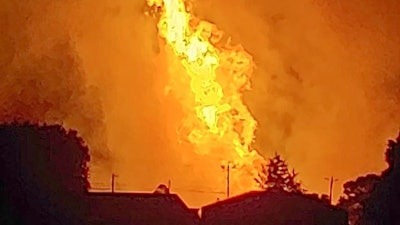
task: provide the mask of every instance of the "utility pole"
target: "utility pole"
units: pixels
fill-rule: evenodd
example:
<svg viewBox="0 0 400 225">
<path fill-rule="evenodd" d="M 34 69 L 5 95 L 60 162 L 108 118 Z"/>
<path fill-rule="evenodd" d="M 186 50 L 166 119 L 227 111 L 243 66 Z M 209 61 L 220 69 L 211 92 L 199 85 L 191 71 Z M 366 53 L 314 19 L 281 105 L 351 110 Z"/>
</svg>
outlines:
<svg viewBox="0 0 400 225">
<path fill-rule="evenodd" d="M 115 177 L 119 177 L 113 173 L 112 172 L 111 186 L 111 190 L 113 194 L 115 190 Z"/>
<path fill-rule="evenodd" d="M 228 161 L 226 165 L 221 165 L 221 168 L 225 170 L 225 168 L 227 172 L 226 179 L 226 194 L 227 198 L 229 198 L 230 192 L 230 169 L 236 168 L 236 165 L 232 163 L 234 162 Z"/>
<path fill-rule="evenodd" d="M 230 184 L 229 183 L 230 179 L 229 181 L 230 176 L 229 172 L 230 174 L 230 165 L 228 161 L 227 166 L 227 189 L 226 194 L 227 192 L 227 198 L 229 198 L 229 193 L 230 189 L 229 191 L 229 186 Z"/>
<path fill-rule="evenodd" d="M 333 183 L 337 181 L 338 181 L 338 179 L 334 179 L 334 178 L 332 175 L 330 178 L 326 178 L 324 179 L 330 181 L 329 188 L 329 201 L 331 205 L 332 203 L 332 199 L 333 187 Z"/>
</svg>

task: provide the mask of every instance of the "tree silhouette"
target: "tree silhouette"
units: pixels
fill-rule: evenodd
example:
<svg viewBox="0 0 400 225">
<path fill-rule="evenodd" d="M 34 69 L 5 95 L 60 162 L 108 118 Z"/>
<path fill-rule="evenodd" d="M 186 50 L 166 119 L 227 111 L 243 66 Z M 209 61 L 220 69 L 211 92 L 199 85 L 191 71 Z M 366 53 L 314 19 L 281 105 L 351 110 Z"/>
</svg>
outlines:
<svg viewBox="0 0 400 225">
<path fill-rule="evenodd" d="M 344 195 L 339 201 L 338 206 L 346 210 L 349 215 L 349 225 L 395 225 L 400 224 L 400 208 L 397 206 L 400 205 L 400 133 L 396 140 L 389 140 L 385 154 L 387 165 L 388 163 L 388 168 L 382 172 L 380 176 L 371 174 L 366 176 L 357 178 L 355 181 L 350 181 L 344 184 Z"/>
<path fill-rule="evenodd" d="M 339 200 L 338 206 L 344 209 L 348 212 L 349 220 L 349 225 L 360 225 L 366 200 L 370 197 L 371 193 L 374 189 L 374 186 L 380 181 L 380 177 L 378 175 L 370 174 L 369 175 L 362 177 L 357 178 L 355 181 L 351 181 L 347 182 L 343 185 L 344 191 L 343 196 Z"/>
<path fill-rule="evenodd" d="M 60 126 L 43 126 L 28 124 L 13 124 L 0 125 L 0 182 L 3 187 L 0 194 L 5 200 L 0 208 L 4 208 L 17 224 L 81 224 L 86 214 L 85 192 L 89 186 L 88 179 L 88 164 L 89 158 L 88 149 L 74 131 L 67 131 Z M 12 222 L 3 223 L 0 218 L 0 224 L 12 224 Z"/>
<path fill-rule="evenodd" d="M 293 168 L 292 172 L 289 171 L 287 163 L 275 152 L 275 156 L 269 159 L 269 163 L 262 166 L 261 170 L 258 174 L 258 176 L 255 180 L 260 188 L 264 189 L 281 190 L 288 192 L 304 192 L 301 188 L 301 184 L 295 180 L 297 175 Z"/>
<path fill-rule="evenodd" d="M 389 140 L 387 149 L 385 153 L 387 163 L 388 163 L 389 168 L 382 172 L 381 181 L 376 184 L 374 189 L 371 193 L 371 196 L 365 202 L 365 206 L 363 212 L 364 215 L 361 221 L 361 224 L 366 225 L 385 225 L 400 224 L 400 208 L 398 207 L 400 204 L 400 133 L 396 140 Z"/>
</svg>

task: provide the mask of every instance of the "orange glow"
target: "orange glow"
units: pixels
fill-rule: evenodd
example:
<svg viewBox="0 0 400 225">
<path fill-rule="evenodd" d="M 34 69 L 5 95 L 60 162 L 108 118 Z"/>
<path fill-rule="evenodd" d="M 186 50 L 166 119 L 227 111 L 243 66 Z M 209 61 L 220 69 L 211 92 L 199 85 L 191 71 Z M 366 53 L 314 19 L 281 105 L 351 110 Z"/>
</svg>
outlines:
<svg viewBox="0 0 400 225">
<path fill-rule="evenodd" d="M 183 93 L 184 98 L 179 100 L 187 112 L 185 116 L 188 121 L 185 125 L 189 131 L 185 139 L 194 145 L 201 154 L 206 154 L 212 149 L 209 154 L 213 154 L 217 151 L 231 151 L 219 160 L 231 160 L 241 167 L 253 166 L 254 160 L 263 158 L 256 151 L 251 148 L 257 123 L 244 103 L 242 96 L 243 92 L 250 89 L 250 76 L 253 71 L 254 63 L 251 55 L 240 46 L 230 46 L 229 40 L 225 45 L 221 44 L 223 35 L 214 24 L 197 18 L 186 8 L 187 2 L 180 0 L 169 0 L 159 1 L 149 0 L 148 4 L 152 7 L 162 7 L 161 15 L 158 25 L 159 34 L 165 41 L 167 46 L 180 61 L 186 74 L 174 74 L 171 79 L 180 79 L 176 76 L 186 76 L 190 81 L 190 88 L 192 93 Z M 175 88 L 172 92 L 177 92 L 187 90 Z M 245 185 L 250 187 L 251 183 Z"/>
<path fill-rule="evenodd" d="M 0 89 L 0 121 L 9 121 L 15 116 L 32 121 L 43 121 L 49 124 L 62 124 L 68 128 L 76 129 L 89 146 L 91 155 L 90 178 L 93 187 L 110 191 L 111 173 L 117 174 L 116 187 L 118 191 L 152 192 L 160 183 L 172 182 L 172 192 L 179 194 L 190 207 L 198 207 L 225 197 L 226 173 L 220 168 L 221 160 L 238 159 L 236 151 L 229 147 L 238 133 L 246 133 L 245 137 L 254 139 L 252 127 L 240 122 L 234 125 L 236 131 L 225 135 L 224 139 L 217 139 L 218 135 L 206 134 L 212 140 L 194 145 L 189 141 L 189 132 L 195 139 L 203 134 L 195 131 L 199 126 L 209 133 L 209 128 L 197 117 L 195 97 L 190 87 L 190 76 L 173 50 L 158 33 L 155 22 L 142 12 L 147 2 L 143 0 L 83 1 L 52 1 L 36 0 L 27 4 L 22 1 L 5 1 L 1 8 L 0 65 L 1 76 Z M 356 179 L 359 175 L 385 170 L 384 152 L 386 140 L 398 134 L 400 115 L 400 56 L 399 1 L 367 1 L 361 5 L 356 1 L 298 0 L 258 0 L 254 1 L 242 0 L 198 0 L 192 7 L 197 17 L 205 18 L 212 23 L 200 20 L 191 15 L 190 29 L 203 29 L 220 58 L 215 80 L 223 90 L 221 105 L 228 103 L 234 108 L 246 107 L 257 120 L 256 141 L 250 148 L 267 157 L 277 151 L 287 160 L 290 167 L 295 168 L 305 189 L 321 194 L 329 194 L 329 183 L 323 178 L 333 176 L 340 180 L 334 184 L 334 199 L 338 198 L 346 181 Z M 235 96 L 241 100 L 243 94 L 246 105 L 233 105 L 225 100 L 232 95 L 224 84 L 232 85 L 230 71 L 235 64 L 223 59 L 236 54 L 246 54 L 251 53 L 257 67 L 251 78 L 252 90 Z M 231 192 L 233 196 L 243 191 L 232 181 L 239 180 L 246 184 L 252 183 L 252 176 L 238 175 L 244 170 L 233 169 L 231 173 Z M 245 47 L 246 51 L 235 51 L 225 45 L 227 39 L 213 24 L 217 25 Z M 212 116 L 212 107 L 204 111 Z M 164 88 L 170 92 L 164 96 Z"/>
</svg>

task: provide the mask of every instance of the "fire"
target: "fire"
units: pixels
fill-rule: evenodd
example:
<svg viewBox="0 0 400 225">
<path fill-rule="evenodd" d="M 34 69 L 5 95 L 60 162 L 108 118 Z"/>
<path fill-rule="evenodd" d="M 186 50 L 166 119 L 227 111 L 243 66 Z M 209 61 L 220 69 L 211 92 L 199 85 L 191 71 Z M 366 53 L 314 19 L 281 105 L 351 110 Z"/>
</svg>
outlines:
<svg viewBox="0 0 400 225">
<path fill-rule="evenodd" d="M 165 40 L 166 48 L 170 49 L 179 60 L 186 74 L 177 74 L 171 79 L 183 79 L 176 76 L 186 76 L 192 93 L 183 93 L 184 99 L 179 99 L 184 108 L 188 108 L 184 126 L 188 132 L 184 134 L 189 142 L 198 147 L 201 153 L 206 154 L 200 149 L 212 149 L 210 154 L 220 151 L 226 160 L 232 161 L 241 166 L 254 168 L 254 161 L 262 158 L 251 146 L 254 139 L 254 133 L 257 123 L 243 101 L 243 93 L 251 88 L 250 77 L 255 66 L 251 55 L 240 45 L 235 46 L 231 45 L 229 37 L 225 42 L 223 33 L 213 24 L 195 17 L 189 9 L 189 2 L 184 0 L 147 0 L 148 5 L 159 12 L 158 33 Z"/>
</svg>

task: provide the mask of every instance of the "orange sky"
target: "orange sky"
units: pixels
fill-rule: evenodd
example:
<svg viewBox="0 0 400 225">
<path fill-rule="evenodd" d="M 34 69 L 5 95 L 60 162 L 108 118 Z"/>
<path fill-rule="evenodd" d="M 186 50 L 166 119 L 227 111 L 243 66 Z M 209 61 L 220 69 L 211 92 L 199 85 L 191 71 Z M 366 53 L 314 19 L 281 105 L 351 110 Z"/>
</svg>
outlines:
<svg viewBox="0 0 400 225">
<path fill-rule="evenodd" d="M 281 153 L 298 172 L 305 188 L 311 192 L 326 193 L 329 185 L 323 178 L 333 175 L 338 178 L 334 193 L 337 199 L 343 182 L 369 172 L 378 172 L 385 168 L 383 153 L 387 139 L 396 135 L 400 125 L 399 107 L 400 97 L 400 43 L 399 16 L 400 4 L 395 0 L 372 1 L 340 0 L 335 1 L 319 0 L 280 1 L 258 0 L 249 5 L 246 0 L 232 0 L 229 5 L 223 0 L 197 0 L 194 5 L 194 10 L 198 16 L 216 24 L 253 55 L 257 66 L 253 79 L 253 90 L 247 93 L 245 100 L 258 123 L 255 148 L 267 158 L 275 152 Z M 28 84 L 13 78 L 23 70 L 34 80 L 40 80 L 57 88 L 42 90 L 43 98 L 71 91 L 71 95 L 57 105 L 53 105 L 43 114 L 43 106 L 32 106 L 38 115 L 44 115 L 46 121 L 61 122 L 81 132 L 94 153 L 103 153 L 103 158 L 93 157 L 92 186 L 108 186 L 112 170 L 119 175 L 116 187 L 122 190 L 151 191 L 160 183 L 172 180 L 172 190 L 180 195 L 190 206 L 197 206 L 214 201 L 218 197 L 223 198 L 225 189 L 225 175 L 215 160 L 195 154 L 190 146 L 178 144 L 175 130 L 180 121 L 179 106 L 175 99 L 162 95 L 168 79 L 169 61 L 160 49 L 154 20 L 143 15 L 145 1 L 135 0 L 96 1 L 92 0 L 55 2 L 48 0 L 35 0 L 28 4 L 4 1 L 0 14 L 7 16 L 0 24 L 8 32 L 0 37 L 0 71 L 7 75 L 0 78 L 0 90 L 10 90 L 0 95 L 0 103 L 17 104 L 8 94 Z M 56 69 L 49 69 L 53 64 L 37 62 L 59 57 L 61 64 L 69 55 L 74 55 L 72 67 L 77 67 L 73 73 L 65 66 L 58 64 Z M 76 91 L 76 80 L 84 81 L 85 95 Z M 26 15 L 26 20 L 14 18 L 16 13 Z M 53 49 L 61 43 L 68 42 L 65 48 Z M 54 83 L 55 75 L 62 83 Z M 76 106 L 77 101 L 86 107 Z M 108 148 L 111 154 L 105 154 Z"/>
</svg>

